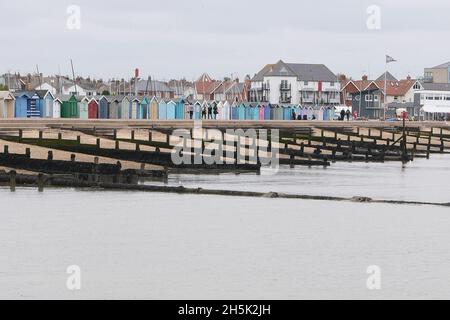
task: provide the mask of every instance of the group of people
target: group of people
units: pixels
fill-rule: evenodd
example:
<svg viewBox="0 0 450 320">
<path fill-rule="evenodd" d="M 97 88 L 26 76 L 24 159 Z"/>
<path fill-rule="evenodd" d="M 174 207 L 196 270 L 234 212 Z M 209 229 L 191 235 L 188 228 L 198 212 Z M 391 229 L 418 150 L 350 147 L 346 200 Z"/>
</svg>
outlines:
<svg viewBox="0 0 450 320">
<path fill-rule="evenodd" d="M 299 114 L 298 116 L 294 110 L 292 113 L 292 119 L 290 120 L 308 120 L 308 116 L 307 115 L 303 115 L 303 117 Z M 316 120 L 316 116 L 314 115 L 313 114 L 311 120 Z"/>
<path fill-rule="evenodd" d="M 352 114 L 350 110 L 348 109 L 345 111 L 343 108 L 340 113 L 340 117 L 339 119 L 340 121 L 344 121 L 345 120 L 350 121 L 350 117 L 354 116 L 352 120 L 357 120 L 358 116 L 357 112 L 355 111 L 352 116 Z"/>
<path fill-rule="evenodd" d="M 218 109 L 216 105 L 213 107 L 210 105 L 207 107 L 204 105 L 201 110 L 202 119 L 212 119 L 216 120 L 217 118 L 218 112 L 219 114 Z M 190 105 L 188 110 L 189 112 L 190 119 L 193 119 L 194 117 L 194 106 L 192 105 Z"/>
</svg>

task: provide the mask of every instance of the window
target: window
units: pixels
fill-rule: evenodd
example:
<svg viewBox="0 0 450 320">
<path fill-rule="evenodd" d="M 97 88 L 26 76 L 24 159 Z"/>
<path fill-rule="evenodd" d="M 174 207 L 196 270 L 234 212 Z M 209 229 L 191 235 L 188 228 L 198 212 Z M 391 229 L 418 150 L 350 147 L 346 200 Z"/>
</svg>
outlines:
<svg viewBox="0 0 450 320">
<path fill-rule="evenodd" d="M 365 97 L 365 101 L 368 102 L 373 101 L 373 95 L 369 94 L 366 94 Z"/>
<path fill-rule="evenodd" d="M 335 82 L 330 82 L 330 86 L 333 87 L 335 86 Z"/>
<path fill-rule="evenodd" d="M 377 102 L 379 101 L 379 96 L 377 95 L 374 96 L 374 101 Z"/>
<path fill-rule="evenodd" d="M 303 98 L 306 99 L 310 99 L 310 93 L 308 92 L 303 92 Z"/>
<path fill-rule="evenodd" d="M 307 86 L 309 85 L 309 82 L 308 81 L 304 81 L 304 85 Z"/>
<path fill-rule="evenodd" d="M 414 90 L 420 90 L 421 89 L 420 84 L 416 83 L 413 87 Z"/>
<path fill-rule="evenodd" d="M 360 96 L 358 95 L 356 95 L 354 99 L 356 101 L 360 101 Z"/>
</svg>

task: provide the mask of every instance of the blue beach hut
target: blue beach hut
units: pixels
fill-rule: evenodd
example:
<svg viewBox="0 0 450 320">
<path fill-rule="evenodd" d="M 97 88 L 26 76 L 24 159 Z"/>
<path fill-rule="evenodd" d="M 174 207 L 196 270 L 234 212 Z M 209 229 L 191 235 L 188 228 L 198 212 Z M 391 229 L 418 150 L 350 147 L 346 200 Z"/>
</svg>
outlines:
<svg viewBox="0 0 450 320">
<path fill-rule="evenodd" d="M 166 119 L 169 120 L 175 120 L 176 118 L 176 111 L 177 103 L 172 100 L 171 100 L 167 102 L 166 107 L 167 107 L 166 114 Z"/>
</svg>

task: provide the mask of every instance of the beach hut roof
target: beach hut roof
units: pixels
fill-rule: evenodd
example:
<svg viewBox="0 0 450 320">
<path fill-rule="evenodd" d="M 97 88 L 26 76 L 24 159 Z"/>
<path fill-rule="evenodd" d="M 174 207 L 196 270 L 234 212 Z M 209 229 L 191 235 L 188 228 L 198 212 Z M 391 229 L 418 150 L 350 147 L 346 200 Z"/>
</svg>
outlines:
<svg viewBox="0 0 450 320">
<path fill-rule="evenodd" d="M 11 92 L 7 91 L 0 91 L 0 99 L 7 100 L 5 99 L 10 99 L 15 100 L 15 98 L 13 94 Z"/>
<path fill-rule="evenodd" d="M 15 94 L 14 95 L 17 99 L 17 97 L 21 97 L 26 96 L 27 98 L 31 98 L 34 94 L 34 92 L 30 91 L 17 91 L 13 93 Z"/>
<path fill-rule="evenodd" d="M 53 99 L 55 98 L 54 95 L 50 92 L 52 91 L 46 90 L 35 90 L 35 93 L 40 97 L 38 98 L 45 99 L 49 94 Z"/>
</svg>

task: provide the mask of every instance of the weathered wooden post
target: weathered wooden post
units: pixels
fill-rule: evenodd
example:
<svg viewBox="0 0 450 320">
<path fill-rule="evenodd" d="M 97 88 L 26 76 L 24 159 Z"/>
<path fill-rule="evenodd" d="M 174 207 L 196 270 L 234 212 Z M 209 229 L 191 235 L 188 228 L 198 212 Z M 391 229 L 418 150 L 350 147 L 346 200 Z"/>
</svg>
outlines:
<svg viewBox="0 0 450 320">
<path fill-rule="evenodd" d="M 58 140 L 62 140 L 62 134 L 60 131 L 58 134 Z"/>
<path fill-rule="evenodd" d="M 302 156 L 304 153 L 304 149 L 305 147 L 303 141 L 300 146 L 300 151 Z"/>
<path fill-rule="evenodd" d="M 39 173 L 37 177 L 38 190 L 39 192 L 43 192 L 44 190 L 44 175 L 41 173 Z"/>
<path fill-rule="evenodd" d="M 295 157 L 293 152 L 291 152 L 290 155 L 290 168 L 293 169 L 295 168 Z"/>
<path fill-rule="evenodd" d="M 5 155 L 9 154 L 9 146 L 8 145 L 4 145 L 4 153 Z"/>
<path fill-rule="evenodd" d="M 43 138 L 43 131 L 41 130 L 39 130 L 39 140 L 41 141 Z"/>
<path fill-rule="evenodd" d="M 312 158 L 309 154 L 308 156 L 308 167 L 311 168 L 312 166 Z"/>
<path fill-rule="evenodd" d="M 25 151 L 25 155 L 27 158 L 31 158 L 31 152 L 30 148 L 26 148 Z"/>
<path fill-rule="evenodd" d="M 442 133 L 441 136 L 441 141 L 440 152 L 443 153 L 444 153 L 445 149 L 444 141 L 442 137 Z"/>
<path fill-rule="evenodd" d="M 115 150 L 119 150 L 119 143 L 121 143 L 117 140 L 115 140 Z"/>
<path fill-rule="evenodd" d="M 131 132 L 131 140 L 135 140 L 135 132 L 133 129 Z"/>
<path fill-rule="evenodd" d="M 77 138 L 77 144 L 81 144 L 81 136 L 78 135 Z"/>
<path fill-rule="evenodd" d="M 336 149 L 332 150 L 332 162 L 335 163 L 336 161 L 336 150 L 334 150 Z"/>
<path fill-rule="evenodd" d="M 135 151 L 139 152 L 140 150 L 140 146 L 141 145 L 137 144 L 136 145 Z"/>
<path fill-rule="evenodd" d="M 21 129 L 19 129 L 19 134 L 18 141 L 21 142 L 23 138 L 23 130 Z"/>
<path fill-rule="evenodd" d="M 16 188 L 16 176 L 17 174 L 15 170 L 11 170 L 9 173 L 10 179 L 10 190 L 11 192 L 15 192 Z"/>
<path fill-rule="evenodd" d="M 96 146 L 99 150 L 100 148 L 100 138 L 97 138 L 96 141 Z"/>
<path fill-rule="evenodd" d="M 76 158 L 76 155 L 75 154 L 71 154 L 70 159 L 71 162 L 75 162 Z"/>
<path fill-rule="evenodd" d="M 53 159 L 53 151 L 48 151 L 47 161 L 48 159 L 48 161 L 52 161 Z"/>
<path fill-rule="evenodd" d="M 116 140 L 117 138 L 117 129 L 114 129 L 113 132 L 113 139 Z"/>
<path fill-rule="evenodd" d="M 151 142 L 152 140 L 152 132 L 150 129 L 148 132 L 148 141 Z"/>
</svg>

